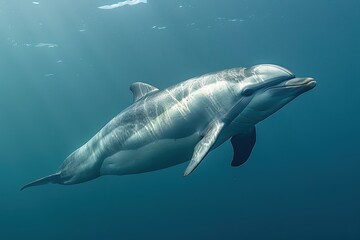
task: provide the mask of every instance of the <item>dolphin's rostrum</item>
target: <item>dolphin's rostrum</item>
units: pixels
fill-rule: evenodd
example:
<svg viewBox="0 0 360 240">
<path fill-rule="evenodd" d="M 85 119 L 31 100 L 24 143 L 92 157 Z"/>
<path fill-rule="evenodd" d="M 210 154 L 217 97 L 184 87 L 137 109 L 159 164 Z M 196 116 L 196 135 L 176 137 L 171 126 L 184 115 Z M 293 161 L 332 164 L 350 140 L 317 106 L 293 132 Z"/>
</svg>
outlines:
<svg viewBox="0 0 360 240">
<path fill-rule="evenodd" d="M 191 160 L 183 175 L 189 175 L 206 156 L 209 152 L 231 138 L 234 154 L 231 166 L 238 166 L 244 163 L 249 157 L 256 140 L 255 125 L 281 108 L 299 95 L 313 88 L 317 84 L 313 78 L 297 78 L 289 71 L 279 66 L 263 64 L 254 66 L 250 68 L 236 68 L 205 75 L 185 81 L 163 90 L 144 83 L 133 83 L 130 88 L 134 95 L 134 103 L 116 116 L 85 144 L 67 157 L 56 173 L 27 184 L 21 190 L 27 187 L 49 183 L 66 184 L 75 184 L 91 180 L 103 175 L 123 175 L 147 172 L 162 169 Z"/>
</svg>

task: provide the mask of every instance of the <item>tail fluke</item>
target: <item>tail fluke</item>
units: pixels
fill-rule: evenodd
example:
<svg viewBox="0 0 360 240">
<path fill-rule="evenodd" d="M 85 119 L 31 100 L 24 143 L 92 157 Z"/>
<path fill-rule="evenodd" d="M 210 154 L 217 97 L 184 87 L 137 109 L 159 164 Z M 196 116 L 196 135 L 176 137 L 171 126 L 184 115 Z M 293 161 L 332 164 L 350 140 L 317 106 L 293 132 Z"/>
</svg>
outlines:
<svg viewBox="0 0 360 240">
<path fill-rule="evenodd" d="M 50 175 L 39 179 L 32 182 L 24 186 L 20 189 L 20 191 L 24 190 L 26 188 L 34 186 L 41 185 L 49 183 L 59 183 L 61 179 L 60 177 L 60 173 L 57 173 Z"/>
</svg>

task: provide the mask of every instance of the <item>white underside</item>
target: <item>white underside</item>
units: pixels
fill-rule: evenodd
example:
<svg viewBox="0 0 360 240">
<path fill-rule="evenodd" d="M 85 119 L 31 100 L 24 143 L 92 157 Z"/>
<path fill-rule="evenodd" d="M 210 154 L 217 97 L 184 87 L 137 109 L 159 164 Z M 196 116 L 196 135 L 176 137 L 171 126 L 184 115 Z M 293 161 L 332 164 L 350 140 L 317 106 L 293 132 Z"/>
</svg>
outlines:
<svg viewBox="0 0 360 240">
<path fill-rule="evenodd" d="M 122 175 L 140 173 L 158 170 L 179 164 L 190 160 L 192 156 L 194 148 L 200 139 L 198 132 L 185 138 L 177 139 L 164 139 L 156 141 L 134 150 L 123 150 L 105 159 L 100 169 L 100 175 Z"/>
<path fill-rule="evenodd" d="M 133 150 L 122 150 L 104 160 L 100 169 L 100 175 L 123 175 L 140 173 L 158 170 L 176 165 L 191 160 L 196 145 L 200 140 L 201 138 L 198 132 L 197 132 L 187 137 L 178 139 L 160 139 L 144 146 Z M 216 148 L 235 134 L 247 133 L 254 126 L 242 126 L 236 122 L 229 125 L 218 138 L 211 150 Z"/>
</svg>

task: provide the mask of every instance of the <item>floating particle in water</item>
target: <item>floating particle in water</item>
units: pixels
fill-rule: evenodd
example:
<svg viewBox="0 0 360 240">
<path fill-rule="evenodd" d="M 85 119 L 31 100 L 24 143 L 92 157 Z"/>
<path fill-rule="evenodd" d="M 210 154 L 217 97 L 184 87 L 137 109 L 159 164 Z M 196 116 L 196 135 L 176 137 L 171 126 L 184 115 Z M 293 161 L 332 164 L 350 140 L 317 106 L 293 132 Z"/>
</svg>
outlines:
<svg viewBox="0 0 360 240">
<path fill-rule="evenodd" d="M 157 26 L 155 25 L 151 28 L 153 29 L 157 29 L 160 30 L 165 29 L 168 27 L 162 26 Z"/>
<path fill-rule="evenodd" d="M 42 47 L 53 48 L 58 47 L 58 45 L 53 43 L 39 43 L 34 46 L 36 47 Z"/>
<path fill-rule="evenodd" d="M 100 9 L 108 10 L 120 7 L 127 5 L 135 5 L 141 3 L 147 3 L 147 0 L 125 0 L 127 1 L 119 2 L 114 4 L 108 5 L 106 5 L 98 7 Z"/>
</svg>

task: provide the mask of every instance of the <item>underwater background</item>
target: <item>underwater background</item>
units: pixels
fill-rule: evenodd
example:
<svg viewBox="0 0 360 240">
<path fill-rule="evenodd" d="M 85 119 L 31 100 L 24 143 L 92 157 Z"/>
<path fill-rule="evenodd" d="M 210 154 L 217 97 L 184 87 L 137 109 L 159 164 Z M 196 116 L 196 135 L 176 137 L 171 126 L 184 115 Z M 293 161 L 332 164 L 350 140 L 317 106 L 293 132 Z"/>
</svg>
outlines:
<svg viewBox="0 0 360 240">
<path fill-rule="evenodd" d="M 304 0 L 168 0 L 128 1 L 125 6 L 100 7 L 113 4 L 118 0 L 0 0 L 0 239 L 307 239 L 360 239 L 360 74 L 360 0 Z M 159 171 L 129 176 L 108 176 L 78 185 L 66 186 L 50 184 L 20 191 L 20 187 L 32 180 L 53 173 L 67 156 L 91 137 L 112 118 L 133 102 L 129 86 L 132 82 L 142 81 L 162 89 L 195 76 L 232 67 L 247 67 L 263 63 L 277 64 L 287 68 L 300 77 L 314 77 L 318 83 L 316 88 L 298 98 L 266 120 L 257 125 L 257 142 L 251 157 L 242 167 L 231 168 L 232 148 L 228 142 L 210 153 L 198 169 L 188 177 L 182 177 L 187 163 Z"/>
</svg>

